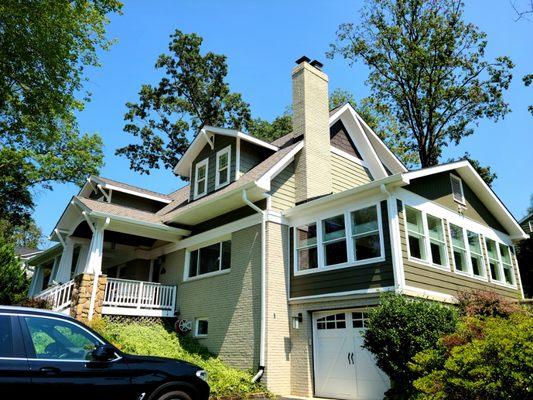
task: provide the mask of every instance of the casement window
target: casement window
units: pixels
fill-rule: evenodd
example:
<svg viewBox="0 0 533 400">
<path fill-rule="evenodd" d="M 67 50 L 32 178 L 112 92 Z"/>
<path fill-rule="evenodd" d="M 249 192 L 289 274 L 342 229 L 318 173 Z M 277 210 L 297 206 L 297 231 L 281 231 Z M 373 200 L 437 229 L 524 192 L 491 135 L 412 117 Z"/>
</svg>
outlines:
<svg viewBox="0 0 533 400">
<path fill-rule="evenodd" d="M 378 204 L 351 211 L 298 226 L 295 230 L 295 272 L 317 271 L 322 269 L 346 267 L 350 263 L 366 263 L 383 259 L 383 241 L 381 223 L 381 215 Z"/>
<path fill-rule="evenodd" d="M 189 272 L 188 277 L 193 278 L 199 276 L 218 272 L 229 269 L 231 266 L 231 243 L 230 239 L 225 241 L 219 242 L 191 251 L 189 257 Z"/>
<path fill-rule="evenodd" d="M 513 267 L 511 259 L 511 252 L 510 247 L 500 243 L 499 248 L 503 270 L 503 276 L 506 283 L 510 285 L 514 285 L 514 280 Z"/>
<path fill-rule="evenodd" d="M 207 186 L 208 162 L 207 158 L 202 161 L 197 163 L 195 169 L 195 176 L 194 197 L 197 198 L 202 196 L 207 193 Z"/>
<path fill-rule="evenodd" d="M 429 215 L 427 215 L 427 224 L 428 228 L 429 236 L 431 259 L 432 263 L 441 266 L 446 266 L 447 264 L 446 245 L 444 233 L 443 223 L 442 219 Z"/>
<path fill-rule="evenodd" d="M 405 209 L 409 253 L 410 257 L 427 262 L 439 267 L 448 267 L 443 220 L 442 219 L 425 213 L 412 207 L 406 206 Z"/>
<path fill-rule="evenodd" d="M 196 319 L 195 328 L 195 337 L 206 337 L 208 334 L 208 319 L 206 318 L 198 318 Z"/>
<path fill-rule="evenodd" d="M 463 205 L 465 205 L 466 204 L 464 194 L 462 182 L 461 178 L 460 178 L 455 175 L 451 174 L 450 176 L 452 193 L 454 201 L 455 201 Z"/>
<path fill-rule="evenodd" d="M 453 258 L 456 271 L 459 271 L 464 273 L 468 273 L 468 263 L 467 248 L 465 240 L 464 232 L 463 228 L 456 225 L 450 223 L 450 233 L 452 246 Z"/>
<path fill-rule="evenodd" d="M 488 261 L 491 279 L 498 281 L 502 281 L 502 277 L 501 275 L 499 258 L 498 253 L 497 246 L 495 241 L 487 238 L 486 240 L 486 244 L 488 257 Z"/>
<path fill-rule="evenodd" d="M 470 259 L 472 268 L 472 272 L 474 276 L 483 277 L 485 276 L 485 269 L 483 259 L 481 244 L 481 239 L 479 234 L 470 231 L 467 231 L 467 237 L 470 254 Z"/>
<path fill-rule="evenodd" d="M 230 176 L 231 154 L 231 146 L 227 146 L 227 147 L 217 152 L 216 159 L 216 172 L 215 185 L 217 189 L 228 184 L 230 181 Z"/>
<path fill-rule="evenodd" d="M 426 256 L 425 241 L 422 212 L 416 209 L 406 206 L 405 211 L 407 226 L 408 241 L 409 253 L 411 257 L 422 260 L 427 260 Z"/>
</svg>

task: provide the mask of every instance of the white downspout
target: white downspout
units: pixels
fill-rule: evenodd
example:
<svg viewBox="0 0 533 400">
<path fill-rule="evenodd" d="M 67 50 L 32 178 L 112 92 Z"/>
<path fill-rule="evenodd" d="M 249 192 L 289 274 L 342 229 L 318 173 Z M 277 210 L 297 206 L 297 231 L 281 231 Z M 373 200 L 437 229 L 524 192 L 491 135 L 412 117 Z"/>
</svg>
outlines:
<svg viewBox="0 0 533 400">
<path fill-rule="evenodd" d="M 257 382 L 263 375 L 265 368 L 265 352 L 266 330 L 266 267 L 265 263 L 266 253 L 266 212 L 250 201 L 247 196 L 246 190 L 243 190 L 242 194 L 242 198 L 245 203 L 261 215 L 261 296 L 260 300 L 261 310 L 260 314 L 261 316 L 260 339 L 260 353 L 259 368 L 257 373 L 252 379 L 253 383 Z"/>
</svg>

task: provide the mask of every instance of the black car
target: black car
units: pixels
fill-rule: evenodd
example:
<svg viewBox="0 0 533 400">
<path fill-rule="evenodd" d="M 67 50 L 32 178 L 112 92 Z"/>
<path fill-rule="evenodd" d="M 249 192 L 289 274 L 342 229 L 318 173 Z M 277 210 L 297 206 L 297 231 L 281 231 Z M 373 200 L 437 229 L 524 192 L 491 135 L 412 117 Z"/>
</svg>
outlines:
<svg viewBox="0 0 533 400">
<path fill-rule="evenodd" d="M 206 372 L 197 366 L 181 361 L 157 357 L 137 356 L 125 354 L 113 346 L 98 334 L 73 318 L 54 312 L 18 307 L 0 306 L 0 399 L 50 399 L 169 400 L 173 399 L 188 400 L 207 400 L 209 396 L 209 389 Z"/>
</svg>

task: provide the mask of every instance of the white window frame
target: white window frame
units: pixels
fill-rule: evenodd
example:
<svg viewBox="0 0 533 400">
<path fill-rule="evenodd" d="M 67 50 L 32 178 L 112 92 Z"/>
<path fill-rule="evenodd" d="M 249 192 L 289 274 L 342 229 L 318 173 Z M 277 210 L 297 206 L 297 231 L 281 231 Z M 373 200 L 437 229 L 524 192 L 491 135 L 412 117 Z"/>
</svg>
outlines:
<svg viewBox="0 0 533 400">
<path fill-rule="evenodd" d="M 450 174 L 450 181 L 453 200 L 463 205 L 466 205 L 466 202 L 464 194 L 464 190 L 462 180 L 461 178 L 453 174 Z M 461 198 L 457 198 L 453 189 L 453 183 L 452 181 L 456 181 L 459 185 L 460 190 Z"/>
<path fill-rule="evenodd" d="M 442 270 L 450 271 L 450 265 L 448 247 L 449 249 L 449 241 L 446 234 L 446 231 L 443 217 L 436 216 L 434 213 L 428 213 L 424 210 L 418 207 L 413 206 L 402 201 L 402 205 L 404 220 L 404 227 L 406 242 L 408 256 L 408 260 L 433 267 Z M 416 210 L 421 213 L 424 240 L 423 241 L 426 259 L 422 259 L 412 256 L 409 243 L 409 232 L 407 224 L 407 219 L 406 208 L 411 208 Z M 440 219 L 444 235 L 445 250 L 445 265 L 435 264 L 432 260 L 428 223 L 427 222 L 427 214 L 434 218 Z"/>
<path fill-rule="evenodd" d="M 486 260 L 484 256 L 483 249 L 483 239 L 484 241 L 483 235 L 479 233 L 472 230 L 466 229 L 468 228 L 463 227 L 467 248 L 468 263 L 469 267 L 470 277 L 487 282 L 488 280 L 488 276 Z M 472 252 L 470 248 L 470 244 L 468 240 L 468 231 L 476 235 L 477 235 L 481 253 L 477 254 L 481 256 L 481 263 L 482 261 L 481 270 L 484 275 L 478 275 L 474 274 L 472 260 Z"/>
<path fill-rule="evenodd" d="M 363 265 L 385 261 L 385 256 L 381 204 L 381 200 L 363 204 L 340 211 L 338 210 L 329 212 L 325 215 L 315 218 L 303 220 L 296 225 L 292 225 L 293 231 L 293 272 L 294 276 L 304 275 Z M 377 208 L 378 229 L 380 242 L 380 255 L 371 259 L 355 260 L 355 255 L 353 249 L 351 217 L 352 212 L 368 208 L 373 206 Z M 347 251 L 347 262 L 342 263 L 329 266 L 325 266 L 324 251 L 324 244 L 322 238 L 322 221 L 339 215 L 343 215 L 345 223 L 345 236 Z M 298 270 L 298 243 L 297 230 L 299 226 L 310 224 L 316 223 L 317 229 L 317 247 L 318 267 L 313 269 Z"/>
<path fill-rule="evenodd" d="M 198 317 L 200 318 L 195 318 L 194 331 L 194 337 L 199 338 L 204 338 L 208 336 L 209 332 L 209 319 L 205 317 Z M 208 333 L 206 334 L 200 334 L 198 333 L 199 325 L 200 321 L 204 321 L 207 322 L 208 326 Z"/>
<path fill-rule="evenodd" d="M 515 271 L 515 264 L 514 266 L 511 250 L 510 251 L 511 246 L 503 242 L 490 237 L 486 237 L 485 240 L 491 240 L 495 243 L 496 247 L 497 259 L 495 259 L 497 262 L 497 266 L 501 280 L 493 279 L 490 270 L 490 260 L 487 243 L 485 242 L 487 262 L 488 276 L 489 282 L 498 285 L 504 286 L 510 288 L 517 289 L 517 281 Z M 507 247 L 510 253 L 511 262 L 513 277 L 513 284 L 508 284 L 505 279 L 505 277 L 503 265 L 503 261 L 501 255 L 500 248 L 500 244 L 501 244 Z"/>
<path fill-rule="evenodd" d="M 216 153 L 216 167 L 215 186 L 215 190 L 225 186 L 229 184 L 231 179 L 231 145 L 229 145 Z M 226 181 L 221 183 L 219 177 L 220 161 L 219 161 L 222 156 L 227 154 L 227 160 L 228 158 L 227 166 Z"/>
<path fill-rule="evenodd" d="M 466 276 L 471 277 L 477 277 L 473 273 L 473 266 L 471 260 L 471 255 L 469 241 L 468 243 L 467 229 L 460 225 L 447 221 L 448 225 L 449 241 L 452 254 L 451 257 L 453 265 L 453 269 L 455 273 Z M 458 270 L 453 252 L 453 240 L 451 234 L 451 224 L 461 229 L 462 234 L 466 260 L 466 271 L 462 271 Z M 480 237 L 479 233 L 477 237 Z"/>
<path fill-rule="evenodd" d="M 207 158 L 195 164 L 195 169 L 194 190 L 194 199 L 200 198 L 201 197 L 207 194 L 208 182 L 209 159 L 210 158 Z M 200 168 L 205 167 L 206 172 L 205 175 L 204 189 L 202 192 L 198 192 L 198 172 Z"/>
<path fill-rule="evenodd" d="M 183 282 L 192 281 L 230 273 L 231 271 L 231 265 L 225 269 L 221 269 L 222 257 L 220 257 L 219 264 L 219 270 L 203 274 L 198 274 L 194 277 L 190 277 L 190 264 L 191 256 L 192 252 L 196 251 L 214 244 L 219 244 L 219 250 L 222 255 L 222 243 L 226 241 L 232 241 L 232 235 L 228 234 L 213 240 L 192 246 L 186 249 L 184 262 L 185 266 L 183 269 L 184 273 Z M 199 260 L 198 258 L 197 263 L 199 269 Z M 198 257 L 200 256 L 200 252 L 198 252 Z"/>
<path fill-rule="evenodd" d="M 503 243 L 499 242 L 497 242 L 498 255 L 500 260 L 501 275 L 503 280 L 502 283 L 509 286 L 516 286 L 516 277 L 514 271 L 513 259 L 513 255 L 511 251 L 511 247 Z M 501 246 L 503 246 L 507 247 L 508 255 L 509 253 L 510 264 L 504 263 L 503 258 L 501 252 Z M 504 264 L 506 265 L 510 265 L 511 276 L 512 278 L 512 283 L 507 283 L 505 276 L 505 271 Z"/>
</svg>

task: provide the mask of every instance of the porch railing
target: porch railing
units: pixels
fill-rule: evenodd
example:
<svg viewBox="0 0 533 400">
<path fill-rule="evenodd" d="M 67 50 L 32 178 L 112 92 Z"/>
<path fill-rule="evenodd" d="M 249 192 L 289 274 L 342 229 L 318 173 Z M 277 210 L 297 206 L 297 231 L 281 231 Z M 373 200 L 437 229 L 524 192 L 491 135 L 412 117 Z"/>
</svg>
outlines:
<svg viewBox="0 0 533 400">
<path fill-rule="evenodd" d="M 107 314 L 132 315 L 169 316 L 174 316 L 176 298 L 176 286 L 169 285 L 165 285 L 158 283 L 130 280 L 112 278 L 108 278 L 105 292 L 102 313 Z"/>
<path fill-rule="evenodd" d="M 50 287 L 35 296 L 36 299 L 43 299 L 49 302 L 53 310 L 58 312 L 63 311 L 70 307 L 72 299 L 72 290 L 74 286 L 74 280 L 71 280 L 62 284 Z"/>
</svg>

